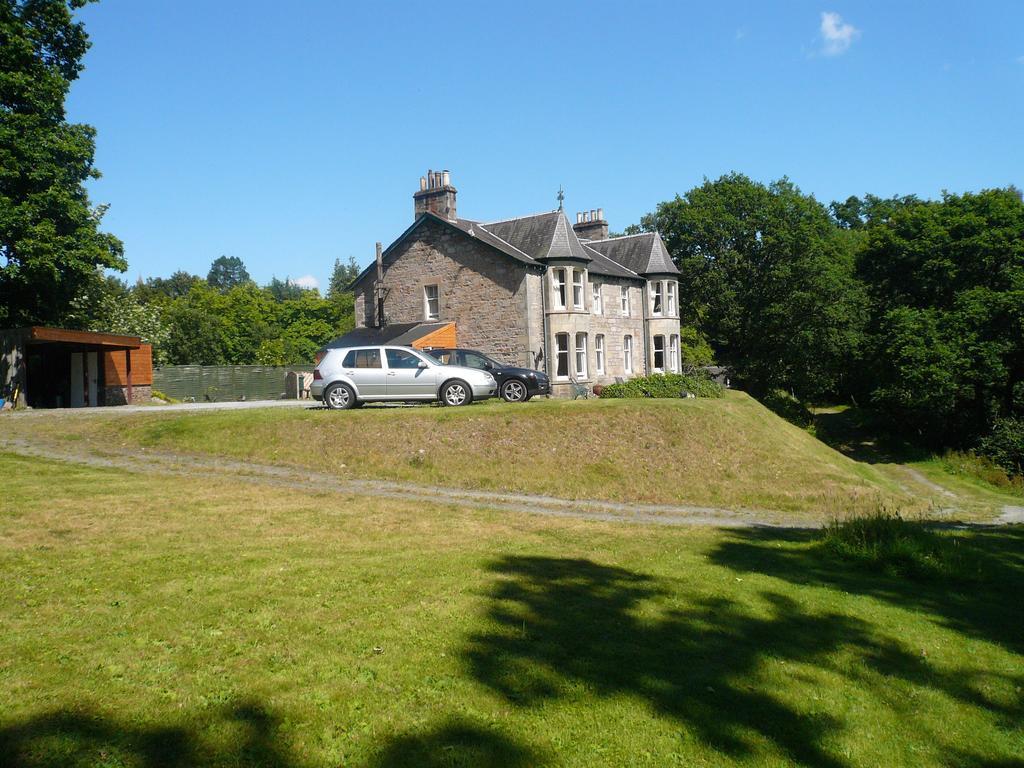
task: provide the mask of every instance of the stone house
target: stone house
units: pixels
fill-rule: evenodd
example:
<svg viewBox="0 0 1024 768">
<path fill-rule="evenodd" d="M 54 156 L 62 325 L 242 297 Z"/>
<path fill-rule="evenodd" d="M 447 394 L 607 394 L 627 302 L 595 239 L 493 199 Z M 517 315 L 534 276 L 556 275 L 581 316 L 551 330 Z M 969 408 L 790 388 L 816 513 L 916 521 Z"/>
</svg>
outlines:
<svg viewBox="0 0 1024 768">
<path fill-rule="evenodd" d="M 474 348 L 509 363 L 547 371 L 555 394 L 569 394 L 572 382 L 591 386 L 651 373 L 680 371 L 678 273 L 658 232 L 610 238 L 602 209 L 578 214 L 573 225 L 561 210 L 484 223 L 457 216 L 456 193 L 448 172 L 427 172 L 414 196 L 414 220 L 411 226 L 379 254 L 379 259 L 353 281 L 357 327 L 380 327 L 397 323 L 455 322 L 460 347 Z"/>
</svg>

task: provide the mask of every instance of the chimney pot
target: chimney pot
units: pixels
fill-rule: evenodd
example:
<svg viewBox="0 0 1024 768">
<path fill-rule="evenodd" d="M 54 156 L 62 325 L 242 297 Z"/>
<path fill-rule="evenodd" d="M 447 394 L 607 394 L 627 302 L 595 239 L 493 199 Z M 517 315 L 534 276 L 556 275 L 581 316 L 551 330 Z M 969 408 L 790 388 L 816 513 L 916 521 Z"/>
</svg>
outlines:
<svg viewBox="0 0 1024 768">
<path fill-rule="evenodd" d="M 427 188 L 427 181 L 425 176 L 421 176 L 420 179 L 420 190 L 424 192 Z"/>
<path fill-rule="evenodd" d="M 450 186 L 450 174 L 448 170 L 444 170 L 442 173 L 442 181 L 444 186 Z"/>
<path fill-rule="evenodd" d="M 600 221 L 604 220 L 603 209 L 598 207 L 597 212 L 597 217 L 599 221 Z"/>
</svg>

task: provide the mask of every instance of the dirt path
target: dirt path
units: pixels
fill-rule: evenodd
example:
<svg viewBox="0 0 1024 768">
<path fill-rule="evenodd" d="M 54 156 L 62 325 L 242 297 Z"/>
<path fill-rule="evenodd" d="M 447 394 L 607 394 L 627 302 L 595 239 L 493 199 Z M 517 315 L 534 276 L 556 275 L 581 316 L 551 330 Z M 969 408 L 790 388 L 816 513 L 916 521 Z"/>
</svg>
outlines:
<svg viewBox="0 0 1024 768">
<path fill-rule="evenodd" d="M 96 467 L 124 470 L 135 473 L 183 476 L 204 480 L 231 480 L 311 491 L 368 496 L 514 512 L 596 520 L 671 525 L 695 525 L 721 527 L 752 527 L 805 528 L 821 526 L 804 520 L 785 520 L 772 513 L 755 510 L 733 510 L 696 506 L 628 504 L 594 500 L 572 500 L 543 496 L 427 486 L 394 481 L 345 479 L 331 474 L 281 466 L 237 461 L 216 457 L 150 450 L 127 452 L 109 448 L 99 452 L 79 446 L 0 436 L 0 451 Z"/>
</svg>

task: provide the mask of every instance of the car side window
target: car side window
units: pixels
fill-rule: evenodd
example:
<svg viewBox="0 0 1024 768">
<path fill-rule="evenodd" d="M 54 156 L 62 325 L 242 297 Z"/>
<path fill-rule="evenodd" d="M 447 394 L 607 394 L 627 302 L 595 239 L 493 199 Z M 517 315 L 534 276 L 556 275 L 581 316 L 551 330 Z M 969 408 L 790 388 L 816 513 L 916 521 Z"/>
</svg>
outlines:
<svg viewBox="0 0 1024 768">
<path fill-rule="evenodd" d="M 357 350 L 352 350 L 347 353 L 342 364 L 344 368 L 382 368 L 380 353 L 379 349 L 361 349 Z"/>
<path fill-rule="evenodd" d="M 437 351 L 431 353 L 442 365 L 450 365 L 455 363 L 453 351 L 448 350 L 444 350 L 442 351 Z"/>
<path fill-rule="evenodd" d="M 417 356 L 409 352 L 403 350 L 387 349 L 386 354 L 389 369 L 417 369 L 421 361 Z"/>
<path fill-rule="evenodd" d="M 463 364 L 469 367 L 480 369 L 487 369 L 490 364 L 488 360 L 481 355 L 472 352 L 463 353 L 465 361 Z"/>
</svg>

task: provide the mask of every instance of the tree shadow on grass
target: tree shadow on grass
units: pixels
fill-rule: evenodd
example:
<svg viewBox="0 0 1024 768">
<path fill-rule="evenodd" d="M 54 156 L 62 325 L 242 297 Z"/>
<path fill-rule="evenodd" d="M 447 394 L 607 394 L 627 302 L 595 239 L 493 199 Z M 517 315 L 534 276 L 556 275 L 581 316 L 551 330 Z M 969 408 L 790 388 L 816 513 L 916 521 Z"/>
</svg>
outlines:
<svg viewBox="0 0 1024 768">
<path fill-rule="evenodd" d="M 492 631 L 471 636 L 464 655 L 474 676 L 514 704 L 529 706 L 568 695 L 570 687 L 582 683 L 599 696 L 632 695 L 645 700 L 654 711 L 692 727 L 704 741 L 728 756 L 741 757 L 761 751 L 767 742 L 791 760 L 804 764 L 839 767 L 847 764 L 823 746 L 825 736 L 841 725 L 833 716 L 796 711 L 778 697 L 750 685 L 762 658 L 829 664 L 827 656 L 848 643 L 869 643 L 868 628 L 857 619 L 832 613 L 806 614 L 789 597 L 771 593 L 763 595 L 766 611 L 756 615 L 724 597 L 649 617 L 643 615 L 646 601 L 666 597 L 666 590 L 651 577 L 589 561 L 539 557 L 508 557 L 491 566 L 499 578 L 489 595 Z"/>
<path fill-rule="evenodd" d="M 474 677 L 510 702 L 523 708 L 574 696 L 582 683 L 590 695 L 605 697 L 628 695 L 644 701 L 654 712 L 686 726 L 703 742 L 731 760 L 776 753 L 797 764 L 838 767 L 850 765 L 833 745 L 846 723 L 838 716 L 796 703 L 802 685 L 810 695 L 821 682 L 801 679 L 798 665 L 811 665 L 829 678 L 840 677 L 883 703 L 895 718 L 914 715 L 911 705 L 878 681 L 893 677 L 937 689 L 968 704 L 986 708 L 1010 728 L 1021 714 L 1020 707 L 990 700 L 981 682 L 960 674 L 939 674 L 927 661 L 879 628 L 856 617 L 829 611 L 808 611 L 789 596 L 771 591 L 750 594 L 754 601 L 746 604 L 720 597 L 658 610 L 665 605 L 678 605 L 678 585 L 671 591 L 659 580 L 631 571 L 583 560 L 537 557 L 506 557 L 490 566 L 498 578 L 488 594 L 490 629 L 470 637 L 463 655 Z M 793 664 L 792 684 L 779 688 L 764 676 L 766 662 Z"/>
<path fill-rule="evenodd" d="M 248 768 L 301 768 L 308 763 L 298 761 L 279 732 L 279 718 L 255 702 L 243 701 L 203 718 L 203 729 L 183 726 L 144 725 L 84 710 L 59 710 L 29 718 L 19 723 L 0 726 L 0 768 L 184 768 L 200 766 L 244 766 Z M 442 722 L 427 731 L 393 736 L 378 748 L 377 756 L 366 763 L 369 768 L 400 768 L 411 765 L 426 768 L 529 768 L 549 761 L 547 754 L 520 743 L 509 736 L 460 718 Z M 211 730 L 217 734 L 218 744 L 212 744 L 207 732 Z"/>
<path fill-rule="evenodd" d="M 1024 527 L 975 528 L 958 538 L 966 559 L 977 574 L 977 580 L 964 582 L 922 581 L 888 576 L 840 560 L 816 543 L 817 533 L 763 529 L 731 530 L 709 557 L 711 562 L 738 572 L 755 572 L 782 579 L 793 584 L 822 586 L 857 595 L 867 595 L 891 604 L 924 613 L 935 623 L 968 636 L 996 643 L 1013 653 L 1024 654 Z"/>
<path fill-rule="evenodd" d="M 374 768 L 406 768 L 410 766 L 421 768 L 528 768 L 549 762 L 550 758 L 544 753 L 520 743 L 505 735 L 481 727 L 461 719 L 453 719 L 426 732 L 409 734 L 393 738 L 376 759 L 369 764 Z"/>
<path fill-rule="evenodd" d="M 815 435 L 820 440 L 841 453 L 857 461 L 871 464 L 888 463 L 907 463 L 925 460 L 931 457 L 933 452 L 922 446 L 909 441 L 891 421 L 882 414 L 863 407 L 852 407 L 839 410 L 823 410 L 814 414 Z"/>
<path fill-rule="evenodd" d="M 58 710 L 0 728 L 0 764 L 7 768 L 71 768 L 101 766 L 131 766 L 135 768 L 183 768 L 202 765 L 243 765 L 255 768 L 298 768 L 298 763 L 290 756 L 277 735 L 278 720 L 259 704 L 243 701 L 209 716 L 229 732 L 229 744 L 213 747 L 194 730 L 183 726 L 148 726 L 119 721 L 92 711 Z"/>
</svg>

